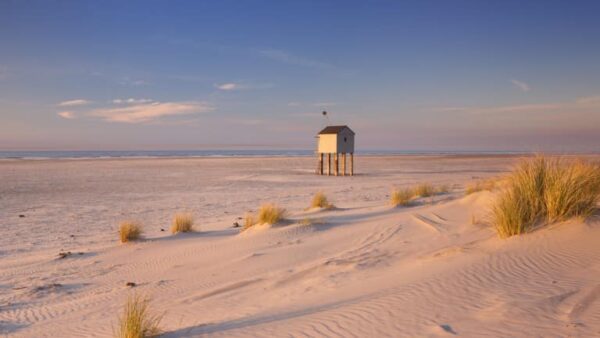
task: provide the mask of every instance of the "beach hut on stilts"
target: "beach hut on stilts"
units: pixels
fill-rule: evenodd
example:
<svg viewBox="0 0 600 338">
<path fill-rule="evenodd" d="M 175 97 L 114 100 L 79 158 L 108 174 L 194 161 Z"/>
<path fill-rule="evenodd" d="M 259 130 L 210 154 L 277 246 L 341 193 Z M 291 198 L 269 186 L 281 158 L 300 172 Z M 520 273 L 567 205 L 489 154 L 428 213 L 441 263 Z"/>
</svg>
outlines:
<svg viewBox="0 0 600 338">
<path fill-rule="evenodd" d="M 354 173 L 354 140 L 355 134 L 347 125 L 332 125 L 326 127 L 317 134 L 318 144 L 317 150 L 318 162 L 317 175 L 325 175 L 325 167 L 324 162 L 327 161 L 327 168 L 326 175 L 333 175 L 338 176 L 341 172 L 342 177 L 347 175 L 347 156 L 349 153 L 349 174 L 351 177 Z M 340 172 L 340 156 L 342 167 Z M 332 158 L 333 160 L 333 168 L 332 165 Z"/>
</svg>

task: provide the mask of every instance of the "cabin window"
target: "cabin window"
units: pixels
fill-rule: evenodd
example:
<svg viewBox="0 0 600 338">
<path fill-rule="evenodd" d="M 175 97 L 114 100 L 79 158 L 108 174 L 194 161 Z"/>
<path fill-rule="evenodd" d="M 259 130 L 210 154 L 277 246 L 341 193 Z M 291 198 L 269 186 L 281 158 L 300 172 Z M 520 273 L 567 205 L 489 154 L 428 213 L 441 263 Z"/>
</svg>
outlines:
<svg viewBox="0 0 600 338">
<path fill-rule="evenodd" d="M 344 137 L 344 141 L 346 144 L 347 140 L 347 137 Z"/>
</svg>

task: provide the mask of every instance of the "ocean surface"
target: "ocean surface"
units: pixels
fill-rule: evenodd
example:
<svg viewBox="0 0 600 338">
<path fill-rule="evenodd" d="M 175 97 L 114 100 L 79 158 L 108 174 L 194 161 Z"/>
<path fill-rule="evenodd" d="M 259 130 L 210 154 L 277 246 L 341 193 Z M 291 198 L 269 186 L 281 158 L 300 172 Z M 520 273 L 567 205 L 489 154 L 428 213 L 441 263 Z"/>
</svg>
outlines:
<svg viewBox="0 0 600 338">
<path fill-rule="evenodd" d="M 98 158 L 150 158 L 173 157 L 284 157 L 301 157 L 314 156 L 314 150 L 163 150 L 159 151 L 145 150 L 143 151 L 0 151 L 0 159 L 75 159 Z M 364 150 L 355 152 L 359 155 L 457 155 L 498 154 L 522 154 L 528 152 L 502 151 L 404 151 L 382 150 Z"/>
</svg>

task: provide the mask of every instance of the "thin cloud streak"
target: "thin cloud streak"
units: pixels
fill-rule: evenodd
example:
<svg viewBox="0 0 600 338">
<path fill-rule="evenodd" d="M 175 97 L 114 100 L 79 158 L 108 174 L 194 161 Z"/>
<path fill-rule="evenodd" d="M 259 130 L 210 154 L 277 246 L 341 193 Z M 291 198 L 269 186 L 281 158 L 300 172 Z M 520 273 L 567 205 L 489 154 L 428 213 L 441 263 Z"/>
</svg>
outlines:
<svg viewBox="0 0 600 338">
<path fill-rule="evenodd" d="M 513 85 L 519 89 L 524 92 L 527 92 L 531 90 L 531 88 L 527 83 L 514 79 L 512 79 L 511 82 Z"/>
<path fill-rule="evenodd" d="M 62 118 L 67 119 L 74 119 L 76 117 L 74 113 L 69 111 L 61 111 L 63 112 L 58 112 L 57 115 Z"/>
<path fill-rule="evenodd" d="M 116 99 L 112 100 L 112 103 L 117 104 L 140 104 L 154 102 L 154 100 L 141 98 L 142 99 L 131 98 L 127 98 L 129 99 Z"/>
<path fill-rule="evenodd" d="M 109 122 L 131 123 L 132 124 L 139 123 L 156 122 L 161 120 L 162 118 L 183 115 L 206 113 L 215 110 L 212 106 L 204 102 L 191 101 L 189 102 L 157 102 L 137 104 L 108 108 L 102 108 L 91 111 L 89 115 L 101 118 Z"/>
<path fill-rule="evenodd" d="M 220 90 L 226 91 L 230 91 L 242 89 L 242 86 L 238 84 L 234 83 L 225 83 L 221 84 L 215 84 L 215 87 Z"/>
<path fill-rule="evenodd" d="M 58 106 L 80 106 L 88 104 L 92 102 L 85 99 L 74 99 L 72 100 L 63 101 L 59 103 L 58 102 Z"/>
<path fill-rule="evenodd" d="M 437 112 L 456 112 L 472 114 L 491 114 L 514 113 L 537 113 L 544 112 L 553 113 L 562 112 L 566 113 L 583 111 L 596 110 L 600 111 L 600 96 L 591 96 L 578 98 L 572 101 L 549 103 L 541 103 L 517 105 L 489 106 L 485 107 L 447 107 L 433 108 L 432 111 Z"/>
</svg>

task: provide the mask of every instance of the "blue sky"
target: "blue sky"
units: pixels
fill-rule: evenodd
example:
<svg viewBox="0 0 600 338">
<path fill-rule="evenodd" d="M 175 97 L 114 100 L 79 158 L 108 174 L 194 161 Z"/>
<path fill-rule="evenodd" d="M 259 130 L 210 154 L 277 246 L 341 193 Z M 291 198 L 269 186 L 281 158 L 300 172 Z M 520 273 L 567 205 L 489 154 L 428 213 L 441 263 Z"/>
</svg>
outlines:
<svg viewBox="0 0 600 338">
<path fill-rule="evenodd" d="M 186 149 L 255 147 L 312 149 L 315 134 L 326 122 L 319 112 L 328 110 L 331 124 L 349 124 L 357 133 L 357 147 L 364 149 L 426 150 L 516 150 L 591 151 L 600 149 L 600 6 L 596 1 L 303 1 L 38 1 L 1 1 L 0 6 L 0 149 L 103 149 Z"/>
</svg>

